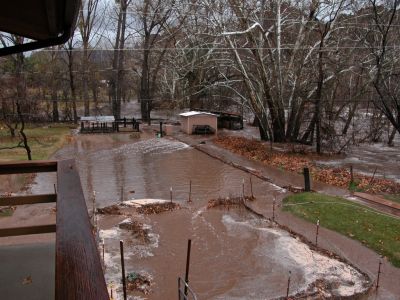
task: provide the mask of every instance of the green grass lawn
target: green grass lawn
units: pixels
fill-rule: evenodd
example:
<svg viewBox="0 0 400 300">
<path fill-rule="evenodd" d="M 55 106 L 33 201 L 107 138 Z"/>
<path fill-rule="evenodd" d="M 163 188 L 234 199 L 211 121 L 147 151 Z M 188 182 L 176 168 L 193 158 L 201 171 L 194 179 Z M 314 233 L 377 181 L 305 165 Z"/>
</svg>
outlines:
<svg viewBox="0 0 400 300">
<path fill-rule="evenodd" d="M 396 219 L 389 216 L 383 215 L 363 205 L 357 204 L 339 197 L 335 197 L 314 193 L 302 193 L 286 197 L 283 201 L 284 205 L 283 210 L 290 212 L 315 224 L 319 218 L 321 226 L 338 232 L 361 242 L 378 253 L 388 258 L 394 266 L 400 267 L 400 219 Z"/>
<path fill-rule="evenodd" d="M 70 135 L 71 129 L 71 125 L 61 124 L 51 124 L 43 126 L 28 124 L 24 132 L 27 136 L 29 145 L 31 149 L 32 159 L 35 160 L 40 160 L 47 159 L 64 145 Z M 0 150 L 0 161 L 21 160 L 26 160 L 27 158 L 26 150 L 23 148 Z M 0 124 L 0 147 L 11 147 L 16 145 L 20 142 L 20 137 L 11 138 L 7 129 Z M 17 130 L 15 135 L 18 135 Z"/>
</svg>

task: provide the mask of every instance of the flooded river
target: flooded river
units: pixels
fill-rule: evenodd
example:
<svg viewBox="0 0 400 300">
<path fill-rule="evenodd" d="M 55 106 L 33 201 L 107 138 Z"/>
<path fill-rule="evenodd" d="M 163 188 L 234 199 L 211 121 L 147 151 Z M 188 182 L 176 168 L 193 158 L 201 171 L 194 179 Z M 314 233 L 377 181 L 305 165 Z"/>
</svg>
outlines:
<svg viewBox="0 0 400 300">
<path fill-rule="evenodd" d="M 184 277 L 187 240 L 192 239 L 192 249 L 189 281 L 199 299 L 275 299 L 286 295 L 288 276 L 291 271 L 290 295 L 305 292 L 313 294 L 321 290 L 323 295 L 348 296 L 367 290 L 365 276 L 349 265 L 315 252 L 297 238 L 243 208 L 224 209 L 220 208 L 207 209 L 208 200 L 220 197 L 241 196 L 243 179 L 246 194 L 250 193 L 248 174 L 212 158 L 180 142 L 169 138 L 157 139 L 146 133 L 139 140 L 127 134 L 76 136 L 74 142 L 59 151 L 56 155 L 57 159 L 76 158 L 86 199 L 91 211 L 93 190 L 96 195 L 96 207 L 105 207 L 125 200 L 146 198 L 169 199 L 171 187 L 173 200 L 182 206 L 180 210 L 153 215 L 133 214 L 132 218 L 143 223 L 149 232 L 149 240 L 145 243 L 134 238 L 132 232 L 118 228 L 118 223 L 126 220 L 126 216 L 99 216 L 100 238 L 105 242 L 105 267 L 106 279 L 116 298 L 121 300 L 119 240 L 125 240 L 126 271 L 147 274 L 152 279 L 151 292 L 147 295 L 137 292 L 129 294 L 132 299 L 177 299 L 177 276 Z M 275 185 L 253 178 L 253 192 L 258 201 L 272 201 L 274 194 L 286 192 Z M 39 174 L 32 187 L 32 193 L 53 192 L 55 179 L 52 174 Z M 190 179 L 192 183 L 192 202 L 188 203 Z"/>
</svg>

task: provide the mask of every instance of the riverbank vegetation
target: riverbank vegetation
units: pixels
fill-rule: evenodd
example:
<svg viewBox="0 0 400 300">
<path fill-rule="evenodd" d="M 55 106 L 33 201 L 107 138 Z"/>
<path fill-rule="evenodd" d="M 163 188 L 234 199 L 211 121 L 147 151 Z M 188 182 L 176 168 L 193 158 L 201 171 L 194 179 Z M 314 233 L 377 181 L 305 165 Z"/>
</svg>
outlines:
<svg viewBox="0 0 400 300">
<path fill-rule="evenodd" d="M 228 150 L 252 160 L 259 161 L 266 165 L 297 173 L 302 173 L 305 167 L 309 168 L 313 180 L 356 191 L 361 191 L 376 194 L 385 194 L 400 195 L 400 184 L 390 180 L 354 173 L 352 182 L 350 170 L 343 168 L 332 168 L 317 166 L 314 162 L 315 155 L 310 155 L 306 153 L 300 153 L 286 152 L 271 150 L 269 145 L 260 141 L 241 137 L 226 136 L 215 139 L 214 142 L 218 145 Z"/>
<path fill-rule="evenodd" d="M 383 214 L 367 207 L 341 198 L 315 193 L 302 193 L 286 197 L 283 201 L 283 210 L 291 213 L 312 223 L 316 223 L 318 219 L 321 226 L 335 231 L 359 241 L 368 247 L 387 258 L 395 267 L 400 267 L 400 219 Z"/>
</svg>

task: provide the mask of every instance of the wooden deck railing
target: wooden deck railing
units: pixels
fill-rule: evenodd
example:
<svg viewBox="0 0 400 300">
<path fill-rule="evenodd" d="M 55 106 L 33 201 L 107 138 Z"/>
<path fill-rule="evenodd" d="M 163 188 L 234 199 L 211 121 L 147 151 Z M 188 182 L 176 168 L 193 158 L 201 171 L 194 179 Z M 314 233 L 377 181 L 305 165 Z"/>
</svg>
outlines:
<svg viewBox="0 0 400 300">
<path fill-rule="evenodd" d="M 17 196 L 0 198 L 0 206 L 35 204 L 56 202 L 57 213 L 56 218 L 56 224 L 50 224 L 26 227 L 6 228 L 0 228 L 0 237 L 56 232 L 55 293 L 55 299 L 60 300 L 74 299 L 97 300 L 109 299 L 106 285 L 98 251 L 94 237 L 79 177 L 74 160 L 66 160 L 62 161 L 45 161 L 6 163 L 0 164 L 0 174 L 36 173 L 41 172 L 57 172 L 57 194 Z"/>
</svg>

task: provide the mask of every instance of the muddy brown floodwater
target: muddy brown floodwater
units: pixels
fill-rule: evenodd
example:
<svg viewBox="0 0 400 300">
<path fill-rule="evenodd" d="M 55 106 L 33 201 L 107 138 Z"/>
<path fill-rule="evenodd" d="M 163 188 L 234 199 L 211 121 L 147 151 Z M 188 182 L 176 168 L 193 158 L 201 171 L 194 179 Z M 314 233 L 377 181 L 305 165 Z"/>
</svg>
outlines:
<svg viewBox="0 0 400 300">
<path fill-rule="evenodd" d="M 145 134 L 138 140 L 126 134 L 116 135 L 77 136 L 74 142 L 59 151 L 55 158 L 76 158 L 84 191 L 90 212 L 92 205 L 92 194 L 96 191 L 96 207 L 107 207 L 123 200 L 151 198 L 158 199 L 169 199 L 172 186 L 173 200 L 181 205 L 182 209 L 154 215 L 133 214 L 132 219 L 142 223 L 147 234 L 146 240 L 136 238 L 132 232 L 118 226 L 127 216 L 99 215 L 100 238 L 105 244 L 105 266 L 106 280 L 117 299 L 121 299 L 119 241 L 125 240 L 126 273 L 134 272 L 148 275 L 152 282 L 148 296 L 138 292 L 129 292 L 130 299 L 177 299 L 177 276 L 184 277 L 187 241 L 192 238 L 192 249 L 190 271 L 190 284 L 199 299 L 273 299 L 285 296 L 289 271 L 291 275 L 290 295 L 305 292 L 312 294 L 317 292 L 325 297 L 334 296 L 349 296 L 365 291 L 368 287 L 368 279 L 353 267 L 312 250 L 305 244 L 285 231 L 273 226 L 267 221 L 242 208 L 223 209 L 219 208 L 207 209 L 207 200 L 219 197 L 237 196 L 242 193 L 242 181 L 245 180 L 245 192 L 249 194 L 249 175 L 199 152 L 185 144 L 168 138 L 157 139 Z M 274 194 L 287 192 L 272 184 L 253 178 L 254 194 L 258 201 L 272 201 Z M 32 187 L 32 193 L 42 193 L 52 191 L 55 178 L 47 174 L 39 174 Z M 190 179 L 192 183 L 192 203 L 187 203 Z M 317 282 L 318 287 L 312 287 Z"/>
</svg>

